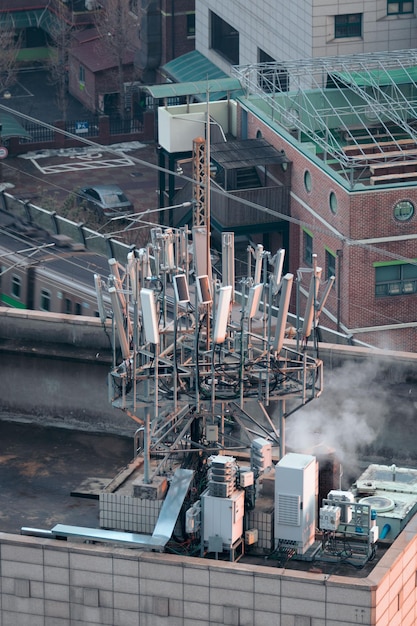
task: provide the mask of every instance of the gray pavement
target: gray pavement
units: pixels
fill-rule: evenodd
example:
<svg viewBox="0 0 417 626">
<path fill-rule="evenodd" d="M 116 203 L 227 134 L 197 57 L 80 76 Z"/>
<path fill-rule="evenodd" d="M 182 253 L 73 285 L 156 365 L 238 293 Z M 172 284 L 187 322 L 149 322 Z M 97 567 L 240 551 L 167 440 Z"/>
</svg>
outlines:
<svg viewBox="0 0 417 626">
<path fill-rule="evenodd" d="M 104 486 L 124 467 L 131 461 L 133 454 L 133 444 L 131 439 L 107 435 L 94 434 L 59 428 L 44 428 L 29 424 L 0 420 L 0 531 L 18 534 L 23 526 L 48 530 L 58 523 L 99 527 L 98 500 L 88 497 L 72 496 L 71 493 L 79 493 L 79 488 L 86 482 Z"/>
</svg>

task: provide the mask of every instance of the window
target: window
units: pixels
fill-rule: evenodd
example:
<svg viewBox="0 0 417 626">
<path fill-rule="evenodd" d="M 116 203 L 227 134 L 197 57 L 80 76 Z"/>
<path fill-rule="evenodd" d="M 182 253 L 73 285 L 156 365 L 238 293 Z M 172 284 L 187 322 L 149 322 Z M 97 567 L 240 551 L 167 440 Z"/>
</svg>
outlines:
<svg viewBox="0 0 417 626">
<path fill-rule="evenodd" d="M 313 245 L 313 238 L 311 234 L 305 230 L 303 231 L 304 241 L 304 256 L 303 258 L 305 263 L 306 263 L 310 266 L 312 265 Z"/>
<path fill-rule="evenodd" d="M 278 91 L 288 91 L 289 87 L 288 83 L 289 83 L 288 71 L 272 57 L 259 48 L 258 55 L 259 63 L 266 63 L 271 65 L 260 71 L 259 79 L 259 85 L 264 92 L 271 93 Z"/>
<path fill-rule="evenodd" d="M 332 191 L 329 196 L 329 206 L 332 213 L 335 214 L 337 213 L 337 209 L 338 205 L 336 194 Z"/>
<path fill-rule="evenodd" d="M 414 213 L 414 207 L 413 203 L 407 200 L 403 200 L 396 203 L 394 207 L 394 217 L 397 221 L 404 222 L 410 220 Z"/>
<path fill-rule="evenodd" d="M 312 183 L 311 176 L 310 172 L 307 169 L 304 174 L 304 185 L 307 192 L 310 192 L 312 187 Z"/>
<path fill-rule="evenodd" d="M 72 302 L 69 298 L 65 298 L 65 313 L 67 314 L 71 314 L 72 312 Z"/>
<path fill-rule="evenodd" d="M 20 299 L 21 295 L 21 278 L 17 276 L 13 276 L 11 282 L 11 292 L 14 297 Z"/>
<path fill-rule="evenodd" d="M 335 38 L 362 37 L 362 16 L 361 12 L 356 14 L 351 14 L 341 15 L 335 16 Z"/>
<path fill-rule="evenodd" d="M 326 249 L 326 278 L 327 280 L 331 278 L 332 276 L 336 276 L 336 255 L 332 252 L 331 251 Z"/>
<path fill-rule="evenodd" d="M 417 260 L 415 264 L 399 263 L 395 263 L 388 265 L 375 266 L 375 294 L 377 297 L 394 295 L 405 295 L 417 293 Z"/>
<path fill-rule="evenodd" d="M 82 305 L 80 303 L 76 303 L 75 306 L 75 315 L 82 315 Z"/>
<path fill-rule="evenodd" d="M 51 295 L 49 291 L 44 289 L 42 289 L 41 294 L 40 305 L 40 309 L 46 311 L 50 311 L 51 309 Z"/>
<path fill-rule="evenodd" d="M 195 13 L 189 13 L 186 15 L 187 23 L 186 27 L 187 29 L 187 37 L 195 37 Z"/>
<path fill-rule="evenodd" d="M 85 83 L 85 69 L 81 64 L 79 67 L 79 83 L 84 85 Z"/>
<path fill-rule="evenodd" d="M 211 48 L 227 59 L 230 63 L 235 65 L 239 64 L 239 32 L 226 22 L 214 13 L 210 12 L 211 24 Z"/>
<path fill-rule="evenodd" d="M 407 1 L 387 0 L 387 15 L 403 14 L 407 14 L 414 13 L 414 1 Z"/>
</svg>

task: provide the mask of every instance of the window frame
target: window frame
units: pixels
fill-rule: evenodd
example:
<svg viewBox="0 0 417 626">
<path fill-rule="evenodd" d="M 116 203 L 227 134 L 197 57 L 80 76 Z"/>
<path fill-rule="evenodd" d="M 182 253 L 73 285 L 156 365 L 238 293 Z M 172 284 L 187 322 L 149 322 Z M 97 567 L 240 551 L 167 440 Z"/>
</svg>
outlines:
<svg viewBox="0 0 417 626">
<path fill-rule="evenodd" d="M 398 262 L 374 264 L 375 274 L 375 298 L 394 296 L 413 295 L 417 294 L 417 259 L 415 264 Z"/>
<path fill-rule="evenodd" d="M 355 13 L 353 14 L 348 14 L 336 15 L 334 21 L 334 39 L 355 38 L 362 38 L 363 26 L 363 13 Z M 355 17 L 360 18 L 355 22 L 350 20 Z M 342 18 L 346 18 L 343 21 Z"/>
<path fill-rule="evenodd" d="M 414 203 L 411 200 L 405 199 L 397 202 L 394 206 L 393 211 L 393 215 L 396 222 L 400 223 L 404 223 L 410 221 L 414 215 L 415 211 Z"/>
<path fill-rule="evenodd" d="M 240 32 L 214 12 L 210 10 L 210 48 L 233 65 L 239 65 L 240 45 Z"/>
<path fill-rule="evenodd" d="M 285 68 L 285 66 L 279 63 L 271 56 L 262 49 L 258 47 L 258 62 L 260 63 L 271 64 L 271 66 L 261 70 L 258 79 L 259 85 L 263 91 L 267 93 L 284 92 L 289 91 L 289 76 L 288 72 Z"/>
<path fill-rule="evenodd" d="M 337 254 L 333 252 L 329 249 L 325 247 L 325 258 L 326 280 L 329 280 L 333 275 L 336 279 L 336 270 Z"/>
<path fill-rule="evenodd" d="M 15 298 L 19 300 L 21 299 L 22 282 L 21 277 L 17 275 L 13 275 L 11 279 L 11 295 Z"/>
<path fill-rule="evenodd" d="M 42 289 L 40 293 L 40 310 L 48 312 L 52 311 L 51 310 L 51 300 L 52 300 L 50 291 L 46 289 Z M 47 303 L 47 306 L 45 306 L 45 303 Z"/>
<path fill-rule="evenodd" d="M 303 228 L 303 261 L 310 267 L 312 267 L 313 257 L 313 236 L 310 232 Z"/>
<path fill-rule="evenodd" d="M 387 0 L 387 16 L 394 15 L 409 15 L 414 14 L 414 0 Z M 398 5 L 398 10 L 394 11 L 390 11 L 389 8 L 394 5 Z M 406 4 L 411 4 L 411 10 L 404 10 L 404 5 L 408 5 Z"/>
<path fill-rule="evenodd" d="M 187 38 L 195 38 L 195 12 L 191 12 L 186 14 L 186 28 Z"/>
</svg>

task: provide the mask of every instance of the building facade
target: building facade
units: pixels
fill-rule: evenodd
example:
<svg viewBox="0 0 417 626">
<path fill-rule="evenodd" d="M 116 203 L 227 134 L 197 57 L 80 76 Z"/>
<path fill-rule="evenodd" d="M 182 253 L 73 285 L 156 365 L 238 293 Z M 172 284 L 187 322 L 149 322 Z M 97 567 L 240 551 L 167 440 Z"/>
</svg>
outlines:
<svg viewBox="0 0 417 626">
<path fill-rule="evenodd" d="M 225 3 L 220 0 L 196 0 L 196 48 L 227 73 L 232 65 L 351 54 L 362 52 L 376 52 L 388 50 L 398 50 L 415 47 L 417 40 L 415 1 L 371 0 L 340 2 L 336 3 L 331 0 L 258 0 L 248 3 L 234 1 Z"/>
</svg>

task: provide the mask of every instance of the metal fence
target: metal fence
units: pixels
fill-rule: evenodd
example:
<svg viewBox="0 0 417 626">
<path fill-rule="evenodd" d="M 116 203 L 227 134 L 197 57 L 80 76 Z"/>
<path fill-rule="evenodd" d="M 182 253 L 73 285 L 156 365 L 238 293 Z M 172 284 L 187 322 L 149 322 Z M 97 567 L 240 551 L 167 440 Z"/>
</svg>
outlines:
<svg viewBox="0 0 417 626">
<path fill-rule="evenodd" d="M 92 115 L 80 120 L 71 120 L 66 122 L 64 128 L 65 132 L 70 133 L 75 137 L 86 138 L 99 138 L 100 134 L 100 116 L 96 115 Z M 36 122 L 25 121 L 25 129 L 30 135 L 31 139 L 19 138 L 19 144 L 29 145 L 43 143 L 55 143 L 57 132 L 53 127 Z M 129 118 L 123 119 L 118 116 L 109 116 L 109 129 L 110 135 L 124 135 L 143 132 L 143 121 Z"/>
</svg>

